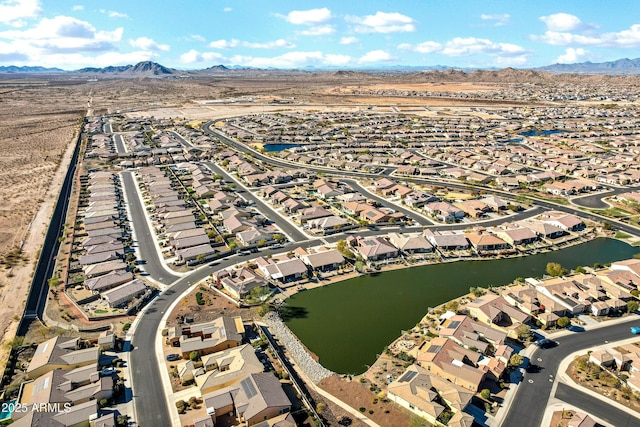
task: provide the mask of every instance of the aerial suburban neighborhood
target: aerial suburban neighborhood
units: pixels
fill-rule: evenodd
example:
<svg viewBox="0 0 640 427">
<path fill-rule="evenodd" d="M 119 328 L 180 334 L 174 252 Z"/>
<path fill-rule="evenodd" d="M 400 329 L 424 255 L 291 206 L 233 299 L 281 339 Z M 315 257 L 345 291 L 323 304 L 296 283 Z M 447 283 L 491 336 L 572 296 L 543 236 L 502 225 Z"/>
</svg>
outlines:
<svg viewBox="0 0 640 427">
<path fill-rule="evenodd" d="M 4 66 L 7 60 L 24 61 L 22 51 L 0 53 L 0 136 L 6 149 L 1 161 L 0 268 L 0 426 L 104 427 L 143 426 L 213 427 L 242 426 L 579 427 L 640 425 L 640 113 L 638 60 L 578 62 L 603 57 L 571 46 L 554 66 L 525 67 L 534 50 L 472 37 L 396 44 L 397 55 L 379 49 L 359 57 L 306 52 L 309 63 L 289 63 L 295 55 L 263 58 L 217 53 L 255 49 L 293 49 L 307 37 L 332 37 L 343 20 L 348 29 L 336 44 L 350 50 L 372 38 L 416 32 L 418 21 L 398 12 L 357 16 L 324 8 L 265 13 L 266 19 L 297 27 L 294 38 L 263 43 L 209 34 L 208 52 L 190 51 L 180 56 L 181 67 L 169 68 L 151 60 L 165 58 L 171 47 L 145 37 L 128 40 L 131 48 L 150 52 L 135 65 L 121 66 L 110 45 L 124 30 L 103 31 L 76 17 L 43 18 L 42 30 L 66 39 L 53 56 L 64 54 L 80 38 L 96 37 L 86 51 L 110 51 L 94 63 L 70 54 L 64 60 L 91 68 Z M 532 43 L 585 43 L 593 49 L 610 48 L 624 32 L 600 34 L 597 25 L 551 10 L 537 20 L 548 32 L 525 37 Z M 37 30 L 20 30 L 49 9 L 36 0 L 36 10 L 17 13 L 30 2 L 0 2 L 0 40 L 25 40 Z M 406 56 L 474 57 L 479 49 L 494 65 L 449 67 L 397 62 Z M 502 31 L 516 15 L 483 13 L 469 29 Z M 131 20 L 134 15 L 107 9 L 90 12 L 106 19 Z M 239 5 L 213 13 L 210 4 L 202 9 L 222 23 Z M 180 42 L 205 43 L 196 28 Z M 79 16 L 90 11 L 81 2 L 68 8 Z M 43 50 L 52 34 L 36 43 Z"/>
</svg>

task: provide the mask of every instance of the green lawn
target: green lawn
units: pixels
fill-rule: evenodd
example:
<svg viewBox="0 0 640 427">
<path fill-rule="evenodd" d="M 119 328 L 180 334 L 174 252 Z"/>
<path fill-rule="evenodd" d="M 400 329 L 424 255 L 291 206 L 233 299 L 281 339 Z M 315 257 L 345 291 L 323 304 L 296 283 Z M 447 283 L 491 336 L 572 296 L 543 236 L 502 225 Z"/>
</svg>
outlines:
<svg viewBox="0 0 640 427">
<path fill-rule="evenodd" d="M 615 238 L 620 239 L 626 239 L 632 237 L 632 236 L 628 234 L 621 231 L 617 231 L 615 235 Z"/>
</svg>

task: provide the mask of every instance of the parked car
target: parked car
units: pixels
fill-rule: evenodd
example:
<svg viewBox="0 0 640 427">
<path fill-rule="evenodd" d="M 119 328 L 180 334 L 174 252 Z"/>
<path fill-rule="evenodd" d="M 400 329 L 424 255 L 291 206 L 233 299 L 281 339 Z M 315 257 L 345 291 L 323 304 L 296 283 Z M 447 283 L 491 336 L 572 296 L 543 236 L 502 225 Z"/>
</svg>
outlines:
<svg viewBox="0 0 640 427">
<path fill-rule="evenodd" d="M 544 338 L 537 341 L 536 344 L 539 348 L 546 349 L 554 347 L 555 347 L 559 344 L 555 341 L 551 340 L 547 338 Z"/>
<path fill-rule="evenodd" d="M 176 354 L 169 354 L 166 356 L 166 360 L 169 361 L 176 361 L 180 359 L 180 355 Z"/>
<path fill-rule="evenodd" d="M 118 373 L 117 372 L 116 368 L 112 367 L 108 367 L 100 371 L 100 375 L 103 376 L 110 376 L 116 373 Z"/>
<path fill-rule="evenodd" d="M 640 327 L 631 327 L 630 330 L 631 333 L 636 335 L 640 334 Z"/>
</svg>

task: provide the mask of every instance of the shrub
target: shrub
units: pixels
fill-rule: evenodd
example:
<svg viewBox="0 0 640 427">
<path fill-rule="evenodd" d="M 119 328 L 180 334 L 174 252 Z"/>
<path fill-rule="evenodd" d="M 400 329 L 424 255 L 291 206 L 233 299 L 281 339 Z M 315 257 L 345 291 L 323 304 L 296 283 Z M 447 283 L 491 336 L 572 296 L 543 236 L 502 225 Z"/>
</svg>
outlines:
<svg viewBox="0 0 640 427">
<path fill-rule="evenodd" d="M 560 317 L 557 321 L 557 325 L 558 327 L 563 328 L 567 327 L 570 323 L 570 321 L 568 317 Z"/>
<path fill-rule="evenodd" d="M 491 397 L 491 391 L 488 389 L 482 389 L 480 393 L 481 397 L 485 400 L 489 400 Z"/>
<path fill-rule="evenodd" d="M 366 410 L 366 408 L 364 407 L 360 407 L 359 410 L 360 412 L 364 413 Z"/>
<path fill-rule="evenodd" d="M 196 301 L 198 305 L 204 305 L 205 303 L 202 292 L 197 292 L 195 295 Z"/>
</svg>

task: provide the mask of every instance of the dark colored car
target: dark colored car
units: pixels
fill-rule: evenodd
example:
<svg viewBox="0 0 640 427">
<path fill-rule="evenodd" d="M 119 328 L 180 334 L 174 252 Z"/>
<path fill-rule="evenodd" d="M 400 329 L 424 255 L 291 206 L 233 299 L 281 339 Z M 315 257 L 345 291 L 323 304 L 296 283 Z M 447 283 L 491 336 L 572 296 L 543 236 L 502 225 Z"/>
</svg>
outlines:
<svg viewBox="0 0 640 427">
<path fill-rule="evenodd" d="M 546 349 L 555 347 L 559 344 L 557 342 L 546 338 L 544 338 L 537 341 L 536 344 L 539 348 Z"/>
<path fill-rule="evenodd" d="M 180 355 L 176 354 L 169 354 L 166 356 L 166 360 L 169 361 L 176 361 L 180 359 Z"/>
</svg>

